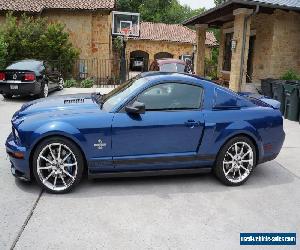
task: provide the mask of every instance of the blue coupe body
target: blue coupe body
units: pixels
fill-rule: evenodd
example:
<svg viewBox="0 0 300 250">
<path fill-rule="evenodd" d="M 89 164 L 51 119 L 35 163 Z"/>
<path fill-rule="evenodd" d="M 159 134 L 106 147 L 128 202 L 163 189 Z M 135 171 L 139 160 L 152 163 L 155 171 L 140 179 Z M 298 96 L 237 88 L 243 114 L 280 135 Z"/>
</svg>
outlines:
<svg viewBox="0 0 300 250">
<path fill-rule="evenodd" d="M 89 176 L 94 177 L 112 173 L 183 169 L 212 168 L 220 150 L 227 141 L 236 136 L 242 135 L 250 139 L 255 146 L 257 164 L 276 158 L 281 149 L 285 136 L 283 129 L 283 120 L 279 109 L 274 104 L 274 100 L 264 99 L 245 94 L 239 94 L 195 76 L 183 74 L 145 73 L 128 83 L 104 97 L 99 94 L 85 94 L 58 96 L 36 100 L 23 105 L 21 109 L 15 113 L 12 119 L 13 130 L 7 139 L 6 146 L 12 166 L 13 173 L 17 176 L 26 179 L 32 178 L 32 161 L 34 152 L 38 144 L 47 137 L 58 136 L 67 138 L 78 146 L 83 155 Z M 159 109 L 161 99 L 166 100 L 174 84 L 190 87 L 186 93 L 179 93 L 187 98 L 185 106 L 176 108 L 180 104 L 176 102 L 166 109 Z M 145 102 L 153 102 L 153 107 L 140 114 L 131 114 L 125 111 L 125 107 L 134 101 L 142 93 L 149 90 L 143 97 Z M 199 106 L 193 106 L 192 100 L 199 100 Z M 155 89 L 156 86 L 164 86 L 166 84 L 166 88 Z"/>
</svg>

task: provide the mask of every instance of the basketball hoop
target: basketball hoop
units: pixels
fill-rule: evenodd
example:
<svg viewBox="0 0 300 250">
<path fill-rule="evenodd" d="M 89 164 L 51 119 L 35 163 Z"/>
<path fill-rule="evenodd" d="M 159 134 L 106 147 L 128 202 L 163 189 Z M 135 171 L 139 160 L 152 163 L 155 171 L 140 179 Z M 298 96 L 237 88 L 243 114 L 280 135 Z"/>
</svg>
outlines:
<svg viewBox="0 0 300 250">
<path fill-rule="evenodd" d="M 124 41 L 127 42 L 128 40 L 128 38 L 131 33 L 131 29 L 129 28 L 123 28 L 122 30 L 121 28 L 121 33 L 123 36 Z"/>
</svg>

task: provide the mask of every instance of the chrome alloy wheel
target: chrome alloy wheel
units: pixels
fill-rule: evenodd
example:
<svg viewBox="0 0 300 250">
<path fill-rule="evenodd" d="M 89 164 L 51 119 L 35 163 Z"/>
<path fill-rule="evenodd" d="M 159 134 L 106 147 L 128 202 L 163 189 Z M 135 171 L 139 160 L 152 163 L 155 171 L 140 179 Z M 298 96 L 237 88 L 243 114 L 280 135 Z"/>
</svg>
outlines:
<svg viewBox="0 0 300 250">
<path fill-rule="evenodd" d="M 250 145 L 245 142 L 236 142 L 226 151 L 223 162 L 223 171 L 225 176 L 227 180 L 233 183 L 237 183 L 241 182 L 248 177 L 251 172 L 252 169 L 254 164 L 254 156 L 253 151 Z"/>
<path fill-rule="evenodd" d="M 45 84 L 44 87 L 43 92 L 44 90 L 44 97 L 48 97 L 49 90 L 48 85 L 49 84 Z"/>
<path fill-rule="evenodd" d="M 37 160 L 37 173 L 42 183 L 48 188 L 54 191 L 62 191 L 66 189 L 72 185 L 76 178 L 78 169 L 78 164 L 75 156 L 71 149 L 67 146 L 63 144 L 59 143 L 52 143 L 44 147 L 39 154 Z"/>
<path fill-rule="evenodd" d="M 59 86 L 59 90 L 62 90 L 64 87 L 64 79 L 62 78 L 60 78 L 58 86 Z"/>
</svg>

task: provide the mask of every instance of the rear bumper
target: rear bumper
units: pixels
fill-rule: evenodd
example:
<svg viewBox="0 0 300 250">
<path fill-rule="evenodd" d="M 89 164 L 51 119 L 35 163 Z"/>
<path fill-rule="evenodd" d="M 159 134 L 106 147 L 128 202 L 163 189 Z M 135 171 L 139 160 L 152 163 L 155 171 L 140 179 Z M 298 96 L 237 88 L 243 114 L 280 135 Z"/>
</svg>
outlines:
<svg viewBox="0 0 300 250">
<path fill-rule="evenodd" d="M 282 148 L 283 144 L 285 140 L 285 133 L 282 129 L 282 131 L 279 136 L 279 139 L 270 143 L 264 144 L 263 146 L 264 156 L 261 160 L 260 158 L 259 164 L 270 161 L 274 160 L 279 154 Z"/>
<path fill-rule="evenodd" d="M 0 94 L 20 95 L 26 95 L 39 94 L 41 90 L 41 83 L 38 81 L 35 81 L 33 82 L 12 83 L 2 82 L 0 84 Z M 11 89 L 11 85 L 18 85 L 18 89 Z"/>
<path fill-rule="evenodd" d="M 11 171 L 14 176 L 20 179 L 29 181 L 31 179 L 29 163 L 29 156 L 27 151 L 25 147 L 17 145 L 12 134 L 12 132 L 8 137 L 5 145 L 7 154 L 8 154 L 11 165 Z M 22 154 L 25 156 L 22 158 L 18 158 L 13 156 L 17 153 Z"/>
</svg>

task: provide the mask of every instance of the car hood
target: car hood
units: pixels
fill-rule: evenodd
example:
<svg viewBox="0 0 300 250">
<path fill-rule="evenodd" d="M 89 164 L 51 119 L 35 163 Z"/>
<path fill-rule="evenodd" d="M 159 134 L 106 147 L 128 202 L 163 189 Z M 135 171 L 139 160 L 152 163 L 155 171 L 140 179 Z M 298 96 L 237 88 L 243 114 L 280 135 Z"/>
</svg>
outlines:
<svg viewBox="0 0 300 250">
<path fill-rule="evenodd" d="M 100 110 L 100 107 L 91 93 L 80 94 L 64 95 L 45 98 L 35 100 L 27 103 L 22 106 L 20 110 L 15 113 L 14 116 L 19 118 L 25 116 L 34 114 L 47 112 L 48 113 L 56 112 L 56 114 L 69 114 L 73 112 L 71 111 L 76 111 L 76 113 L 80 112 L 89 111 L 96 109 Z"/>
</svg>

